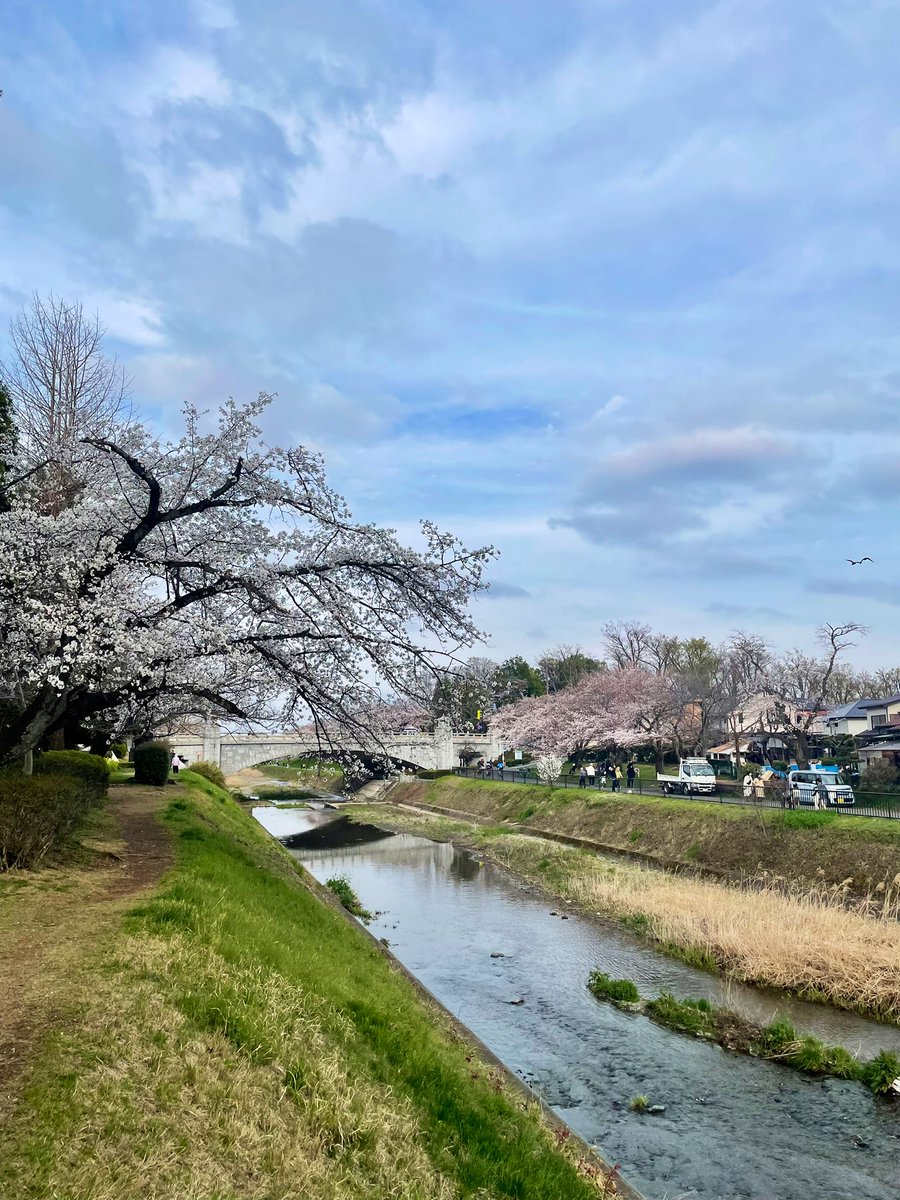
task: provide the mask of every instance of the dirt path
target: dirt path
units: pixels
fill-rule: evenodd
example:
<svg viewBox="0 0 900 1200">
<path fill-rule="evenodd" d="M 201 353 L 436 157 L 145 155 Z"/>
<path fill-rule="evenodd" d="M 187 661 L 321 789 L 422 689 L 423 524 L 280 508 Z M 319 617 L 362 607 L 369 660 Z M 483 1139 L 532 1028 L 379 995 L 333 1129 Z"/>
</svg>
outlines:
<svg viewBox="0 0 900 1200">
<path fill-rule="evenodd" d="M 155 884 L 174 860 L 169 834 L 156 818 L 170 793 L 151 787 L 112 786 L 106 811 L 111 819 L 100 832 L 85 837 L 74 860 L 31 871 L 13 871 L 0 875 L 0 1119 L 16 1098 L 18 1085 L 37 1041 L 56 1026 L 64 1011 L 68 979 L 107 931 L 115 927 L 134 896 Z"/>
</svg>

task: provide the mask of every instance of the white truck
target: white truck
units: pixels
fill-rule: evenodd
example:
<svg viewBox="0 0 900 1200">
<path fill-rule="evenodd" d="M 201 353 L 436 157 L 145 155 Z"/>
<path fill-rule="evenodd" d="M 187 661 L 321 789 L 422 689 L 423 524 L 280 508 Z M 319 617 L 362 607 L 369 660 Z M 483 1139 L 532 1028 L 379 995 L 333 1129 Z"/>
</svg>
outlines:
<svg viewBox="0 0 900 1200">
<path fill-rule="evenodd" d="M 678 775 L 657 774 L 657 781 L 665 794 L 713 794 L 716 789 L 716 776 L 713 768 L 705 758 L 697 757 L 680 759 Z"/>
</svg>

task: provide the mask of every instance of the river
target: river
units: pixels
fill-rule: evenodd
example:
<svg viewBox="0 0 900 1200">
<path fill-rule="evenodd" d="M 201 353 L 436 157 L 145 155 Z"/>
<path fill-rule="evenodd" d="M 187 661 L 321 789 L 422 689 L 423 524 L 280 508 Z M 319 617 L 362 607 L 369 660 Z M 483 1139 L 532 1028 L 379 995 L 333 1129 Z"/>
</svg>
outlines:
<svg viewBox="0 0 900 1200">
<path fill-rule="evenodd" d="M 680 996 L 705 996 L 763 1021 L 783 1014 L 802 1030 L 868 1055 L 882 1048 L 900 1050 L 900 1031 L 850 1014 L 738 985 L 725 985 L 717 978 L 644 947 L 613 924 L 579 916 L 523 886 L 499 868 L 451 845 L 350 823 L 338 813 L 260 808 L 254 814 L 320 880 L 345 873 L 366 907 L 379 913 L 369 928 L 430 991 L 536 1091 L 575 1130 L 651 1200 L 896 1200 L 900 1187 L 900 1104 L 875 1099 L 857 1083 L 811 1079 L 778 1065 L 740 1056 L 658 1027 L 643 1016 L 624 1013 L 593 998 L 584 986 L 593 967 L 635 981 L 644 996 L 667 989 Z M 631 1113 L 627 1103 L 638 1093 L 667 1108 L 660 1116 Z"/>
</svg>

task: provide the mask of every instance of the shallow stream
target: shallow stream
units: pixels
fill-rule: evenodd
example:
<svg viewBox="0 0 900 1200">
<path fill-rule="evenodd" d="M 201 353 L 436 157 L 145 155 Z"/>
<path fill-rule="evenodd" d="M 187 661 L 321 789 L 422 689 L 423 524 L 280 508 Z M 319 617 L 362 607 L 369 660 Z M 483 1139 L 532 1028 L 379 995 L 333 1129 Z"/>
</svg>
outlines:
<svg viewBox="0 0 900 1200">
<path fill-rule="evenodd" d="M 679 1035 L 595 1000 L 584 986 L 592 968 L 633 979 L 646 997 L 667 989 L 679 996 L 705 996 L 763 1022 L 783 1014 L 798 1028 L 868 1057 L 883 1048 L 900 1050 L 900 1030 L 846 1013 L 721 980 L 649 949 L 612 924 L 580 916 L 521 885 L 501 869 L 451 845 L 350 823 L 341 813 L 261 808 L 254 815 L 321 880 L 345 873 L 366 907 L 379 913 L 369 928 L 424 985 L 610 1162 L 651 1200 L 758 1198 L 762 1200 L 895 1200 L 900 1194 L 900 1104 L 877 1100 L 857 1083 L 810 1079 L 784 1067 L 745 1057 Z M 638 1093 L 667 1108 L 661 1116 L 630 1113 L 627 1102 Z"/>
</svg>

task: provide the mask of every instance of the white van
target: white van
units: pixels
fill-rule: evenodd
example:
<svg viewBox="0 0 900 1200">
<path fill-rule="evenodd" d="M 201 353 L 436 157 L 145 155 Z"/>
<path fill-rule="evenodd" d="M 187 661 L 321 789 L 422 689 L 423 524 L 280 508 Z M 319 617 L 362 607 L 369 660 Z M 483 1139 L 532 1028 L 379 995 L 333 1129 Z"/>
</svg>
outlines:
<svg viewBox="0 0 900 1200">
<path fill-rule="evenodd" d="M 789 793 L 793 804 L 808 807 L 849 807 L 855 803 L 855 796 L 851 787 L 845 783 L 839 772 L 812 769 L 804 770 L 797 769 L 789 772 L 788 777 Z"/>
</svg>

